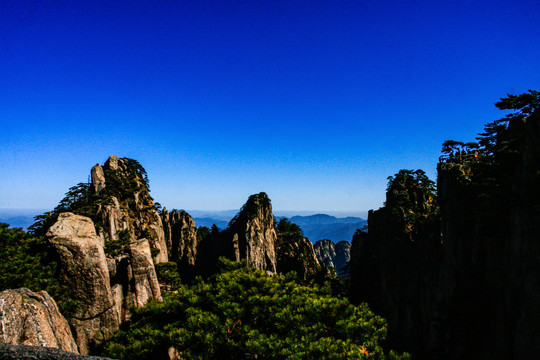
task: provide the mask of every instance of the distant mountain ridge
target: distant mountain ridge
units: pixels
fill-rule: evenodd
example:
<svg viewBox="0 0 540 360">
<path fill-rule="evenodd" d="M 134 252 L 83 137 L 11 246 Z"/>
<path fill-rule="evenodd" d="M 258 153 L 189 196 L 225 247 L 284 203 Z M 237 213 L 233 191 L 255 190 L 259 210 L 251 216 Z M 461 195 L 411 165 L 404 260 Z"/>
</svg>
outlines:
<svg viewBox="0 0 540 360">
<path fill-rule="evenodd" d="M 357 217 L 350 216 L 346 217 L 338 217 L 326 214 L 316 214 L 304 216 L 300 215 L 295 215 L 291 217 L 287 217 L 290 221 L 300 226 L 304 232 L 304 235 L 314 243 L 319 240 L 325 239 L 329 239 L 336 243 L 340 241 L 351 241 L 355 231 L 367 224 L 367 220 Z M 46 210 L 38 209 L 0 209 L 0 222 L 8 223 L 12 227 L 19 227 L 25 230 L 35 222 L 34 217 L 42 213 Z M 204 226 L 210 228 L 214 224 L 220 229 L 226 229 L 235 212 L 231 211 L 196 211 L 197 216 L 193 217 L 196 227 Z M 278 220 L 286 216 L 275 216 Z"/>
<path fill-rule="evenodd" d="M 314 243 L 319 240 L 328 239 L 336 243 L 342 241 L 351 241 L 352 237 L 357 229 L 361 228 L 367 224 L 367 220 L 357 217 L 353 217 L 337 218 L 337 217 L 325 214 L 315 214 L 317 215 L 305 216 L 294 216 L 289 219 L 292 222 L 300 226 L 304 232 L 304 235 Z"/>
<path fill-rule="evenodd" d="M 9 224 L 13 228 L 17 227 L 25 230 L 35 222 L 34 217 L 43 213 L 48 210 L 44 209 L 0 209 L 0 222 Z"/>
</svg>

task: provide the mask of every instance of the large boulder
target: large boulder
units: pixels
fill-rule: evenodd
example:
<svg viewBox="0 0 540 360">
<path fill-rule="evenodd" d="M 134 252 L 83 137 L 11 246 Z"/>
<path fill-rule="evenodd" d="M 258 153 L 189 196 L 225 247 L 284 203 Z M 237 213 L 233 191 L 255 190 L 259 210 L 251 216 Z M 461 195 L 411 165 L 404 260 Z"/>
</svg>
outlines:
<svg viewBox="0 0 540 360">
<path fill-rule="evenodd" d="M 52 347 L 75 353 L 78 353 L 78 349 L 67 321 L 59 311 L 55 301 L 45 291 L 35 292 L 25 288 L 5 290 L 0 293 L 0 343 L 16 345 L 26 345 Z"/>
<path fill-rule="evenodd" d="M 91 347 L 110 338 L 115 330 L 119 328 L 119 315 L 112 295 L 108 268 L 103 246 L 103 241 L 96 233 L 91 219 L 70 213 L 62 213 L 55 224 L 48 230 L 47 234 L 59 257 L 62 281 L 69 286 L 71 298 L 78 303 L 70 321 L 75 331 L 76 341 L 80 352 L 84 354 L 88 353 Z"/>
</svg>

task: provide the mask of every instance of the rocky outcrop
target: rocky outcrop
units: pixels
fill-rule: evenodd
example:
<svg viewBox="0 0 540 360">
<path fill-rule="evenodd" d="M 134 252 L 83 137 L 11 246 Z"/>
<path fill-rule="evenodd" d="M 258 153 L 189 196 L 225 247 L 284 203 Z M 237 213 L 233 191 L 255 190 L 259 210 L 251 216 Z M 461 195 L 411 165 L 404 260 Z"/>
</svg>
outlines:
<svg viewBox="0 0 540 360">
<path fill-rule="evenodd" d="M 0 342 L 0 360 L 112 360 L 108 358 L 90 356 L 78 355 L 74 353 L 60 350 L 55 348 L 48 347 L 2 344 Z"/>
<path fill-rule="evenodd" d="M 167 244 L 170 249 L 170 257 L 172 261 L 177 261 L 180 266 L 181 271 L 186 268 L 195 266 L 196 261 L 198 241 L 197 238 L 197 230 L 193 218 L 186 212 L 182 210 L 174 210 L 170 213 L 165 209 L 161 212 L 162 222 L 164 227 L 165 237 Z"/>
<path fill-rule="evenodd" d="M 351 250 L 351 294 L 353 303 L 367 302 L 374 312 L 388 319 L 388 345 L 392 348 L 417 354 L 421 353 L 428 335 L 425 330 L 431 321 L 434 300 L 432 292 L 438 281 L 438 273 L 440 246 L 440 223 L 434 194 L 424 182 L 428 182 L 423 173 L 406 171 L 397 175 L 388 187 L 386 206 L 376 211 L 370 211 L 368 217 L 369 232 L 358 231 L 353 238 Z"/>
<path fill-rule="evenodd" d="M 314 276 L 320 268 L 319 262 L 315 254 L 312 242 L 307 238 L 303 237 L 296 241 L 285 244 L 278 240 L 276 244 L 277 262 L 277 272 L 281 274 L 285 274 L 289 272 L 294 271 L 298 274 L 299 278 L 306 280 Z"/>
<path fill-rule="evenodd" d="M 109 272 L 103 246 L 103 241 L 96 233 L 91 219 L 70 213 L 62 213 L 55 224 L 48 230 L 47 234 L 58 255 L 60 264 L 62 281 L 69 286 L 70 297 L 78 303 L 70 321 L 75 333 L 76 340 L 79 350 L 83 354 L 87 354 L 93 346 L 110 338 L 115 330 L 119 328 L 119 315 L 112 295 L 109 276 Z"/>
<path fill-rule="evenodd" d="M 309 239 L 303 236 L 303 232 L 299 226 L 291 222 L 287 218 L 282 218 L 277 225 L 277 237 L 275 245 L 277 270 L 278 273 L 283 274 L 293 271 L 303 280 L 311 279 L 318 273 L 321 268 L 314 251 L 313 245 Z"/>
<path fill-rule="evenodd" d="M 324 240 L 320 240 L 315 243 L 313 247 L 316 255 L 319 262 L 325 266 L 328 266 L 334 269 L 338 273 L 348 262 L 350 257 L 350 253 L 351 243 L 344 241 L 339 242 L 336 244 L 330 240 L 326 239 Z"/>
<path fill-rule="evenodd" d="M 274 222 L 271 203 L 266 193 L 251 195 L 241 210 L 230 223 L 229 227 L 226 231 L 226 239 L 228 246 L 229 252 L 235 260 L 239 260 L 246 259 L 249 265 L 264 270 L 275 273 L 276 271 L 276 259 L 275 244 L 277 236 L 274 227 Z"/>
<path fill-rule="evenodd" d="M 333 261 L 336 257 L 335 246 L 334 242 L 330 240 L 326 239 L 317 241 L 314 245 L 314 250 L 318 260 L 322 265 L 334 268 L 334 264 Z"/>
<path fill-rule="evenodd" d="M 27 345 L 53 347 L 74 353 L 78 353 L 78 349 L 67 321 L 59 311 L 55 301 L 45 291 L 35 292 L 25 288 L 0 291 L 0 343 L 16 345 Z"/>
<path fill-rule="evenodd" d="M 146 239 L 142 239 L 130 244 L 130 253 L 132 277 L 135 296 L 134 301 L 134 305 L 137 307 L 142 307 L 151 299 L 161 300 L 161 293 L 154 265 L 152 259 L 150 247 L 148 242 Z"/>
<path fill-rule="evenodd" d="M 369 214 L 369 232 L 356 234 L 351 251 L 351 283 L 354 302 L 367 301 L 375 312 L 388 319 L 388 345 L 394 349 L 411 351 L 417 359 L 540 359 L 540 248 L 538 244 L 540 225 L 540 115 L 536 113 L 524 119 L 512 119 L 507 129 L 500 128 L 496 142 L 504 143 L 491 147 L 492 151 L 460 159 L 442 158 L 438 166 L 438 202 L 440 206 L 440 227 L 429 214 L 430 202 L 422 203 L 430 199 L 415 191 L 409 192 L 405 200 L 387 201 L 387 206 Z M 400 208 L 405 202 L 410 208 Z"/>
<path fill-rule="evenodd" d="M 131 241 L 143 238 L 148 240 L 155 253 L 154 259 L 156 263 L 168 262 L 168 253 L 162 221 L 149 192 L 147 175 L 144 169 L 137 161 L 126 158 L 119 158 L 113 155 L 105 163 L 103 167 L 99 164 L 95 165 L 91 170 L 92 190 L 96 196 L 96 203 L 97 209 L 95 217 L 96 225 L 99 229 L 99 234 L 105 241 L 118 240 L 127 235 Z"/>
</svg>

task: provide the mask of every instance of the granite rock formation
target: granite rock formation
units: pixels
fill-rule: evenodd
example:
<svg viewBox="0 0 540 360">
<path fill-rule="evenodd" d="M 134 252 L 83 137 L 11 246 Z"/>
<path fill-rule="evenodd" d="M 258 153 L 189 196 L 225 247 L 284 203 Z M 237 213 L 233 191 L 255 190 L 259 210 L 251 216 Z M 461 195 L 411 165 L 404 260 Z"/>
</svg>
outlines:
<svg viewBox="0 0 540 360">
<path fill-rule="evenodd" d="M 530 116 L 512 119 L 507 128 L 499 128 L 497 137 L 492 139 L 488 149 L 479 156 L 473 153 L 458 157 L 441 158 L 438 168 L 438 191 L 439 217 L 431 197 L 410 188 L 411 182 L 400 193 L 390 186 L 386 206 L 368 215 L 369 232 L 358 232 L 354 239 L 351 251 L 351 283 L 354 302 L 367 301 L 373 310 L 388 319 L 388 345 L 394 349 L 411 351 L 417 359 L 540 359 L 540 249 L 538 242 L 540 231 L 540 118 L 538 111 Z M 395 198 L 399 193 L 406 194 L 406 198 Z"/>
<path fill-rule="evenodd" d="M 91 188 L 96 196 L 96 204 L 97 208 L 95 218 L 96 225 L 99 229 L 99 235 L 106 241 L 119 240 L 126 232 L 132 241 L 142 238 L 148 239 L 151 247 L 157 251 L 154 257 L 156 263 L 168 262 L 168 254 L 162 222 L 149 191 L 146 173 L 140 164 L 134 160 L 126 158 L 119 158 L 113 155 L 105 162 L 103 167 L 97 163 L 91 170 L 92 184 Z"/>
<path fill-rule="evenodd" d="M 161 213 L 162 221 L 164 228 L 165 237 L 167 244 L 170 249 L 170 257 L 172 261 L 177 261 L 180 267 L 181 271 L 186 268 L 195 266 L 197 254 L 198 241 L 197 236 L 197 230 L 193 218 L 186 212 L 182 210 L 174 210 L 169 213 L 165 208 Z"/>
<path fill-rule="evenodd" d="M 55 301 L 44 290 L 37 293 L 25 288 L 0 291 L 0 343 L 16 345 L 26 345 L 51 347 L 60 349 L 74 353 L 78 353 L 78 349 L 67 321 L 59 311 Z"/>
<path fill-rule="evenodd" d="M 150 299 L 154 299 L 161 300 L 161 294 L 159 284 L 156 273 L 151 254 L 150 245 L 146 239 L 140 239 L 130 244 L 130 265 L 132 273 L 133 284 L 135 295 L 135 307 L 143 307 Z"/>
<path fill-rule="evenodd" d="M 247 260 L 248 264 L 251 266 L 274 273 L 276 272 L 276 259 L 275 244 L 277 236 L 274 227 L 274 222 L 271 203 L 266 193 L 259 193 L 249 197 L 247 202 L 229 224 L 229 228 L 225 231 L 228 250 L 234 260 Z"/>
<path fill-rule="evenodd" d="M 294 270 L 301 279 L 306 280 L 314 277 L 321 269 L 321 267 L 314 251 L 313 245 L 309 239 L 303 236 L 303 232 L 299 226 L 284 218 L 280 220 L 276 227 L 277 237 L 275 245 L 277 270 L 277 273 L 284 274 Z"/>
<path fill-rule="evenodd" d="M 317 258 L 322 265 L 330 267 L 334 269 L 338 273 L 346 265 L 349 260 L 350 256 L 351 243 L 346 241 L 341 241 L 336 244 L 330 240 L 326 239 L 317 241 L 313 246 Z"/>
<path fill-rule="evenodd" d="M 79 350 L 83 354 L 89 353 L 91 347 L 108 339 L 119 326 L 119 315 L 112 296 L 108 267 L 103 245 L 103 241 L 96 233 L 91 219 L 70 213 L 62 213 L 55 224 L 48 230 L 47 234 L 58 255 L 61 269 L 61 277 L 63 282 L 69 285 L 70 297 L 76 301 L 77 305 L 70 321 L 75 333 L 75 337 Z"/>
</svg>

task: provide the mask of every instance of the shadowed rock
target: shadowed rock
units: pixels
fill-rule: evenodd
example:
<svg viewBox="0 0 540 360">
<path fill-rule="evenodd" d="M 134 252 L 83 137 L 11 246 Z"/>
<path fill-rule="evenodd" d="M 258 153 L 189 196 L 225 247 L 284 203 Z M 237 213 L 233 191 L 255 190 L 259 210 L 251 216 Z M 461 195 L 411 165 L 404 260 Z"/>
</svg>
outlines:
<svg viewBox="0 0 540 360">
<path fill-rule="evenodd" d="M 48 347 L 43 347 L 19 345 L 0 344 L 0 360 L 112 360 L 108 358 L 89 356 L 79 355 L 54 348 Z"/>
</svg>

